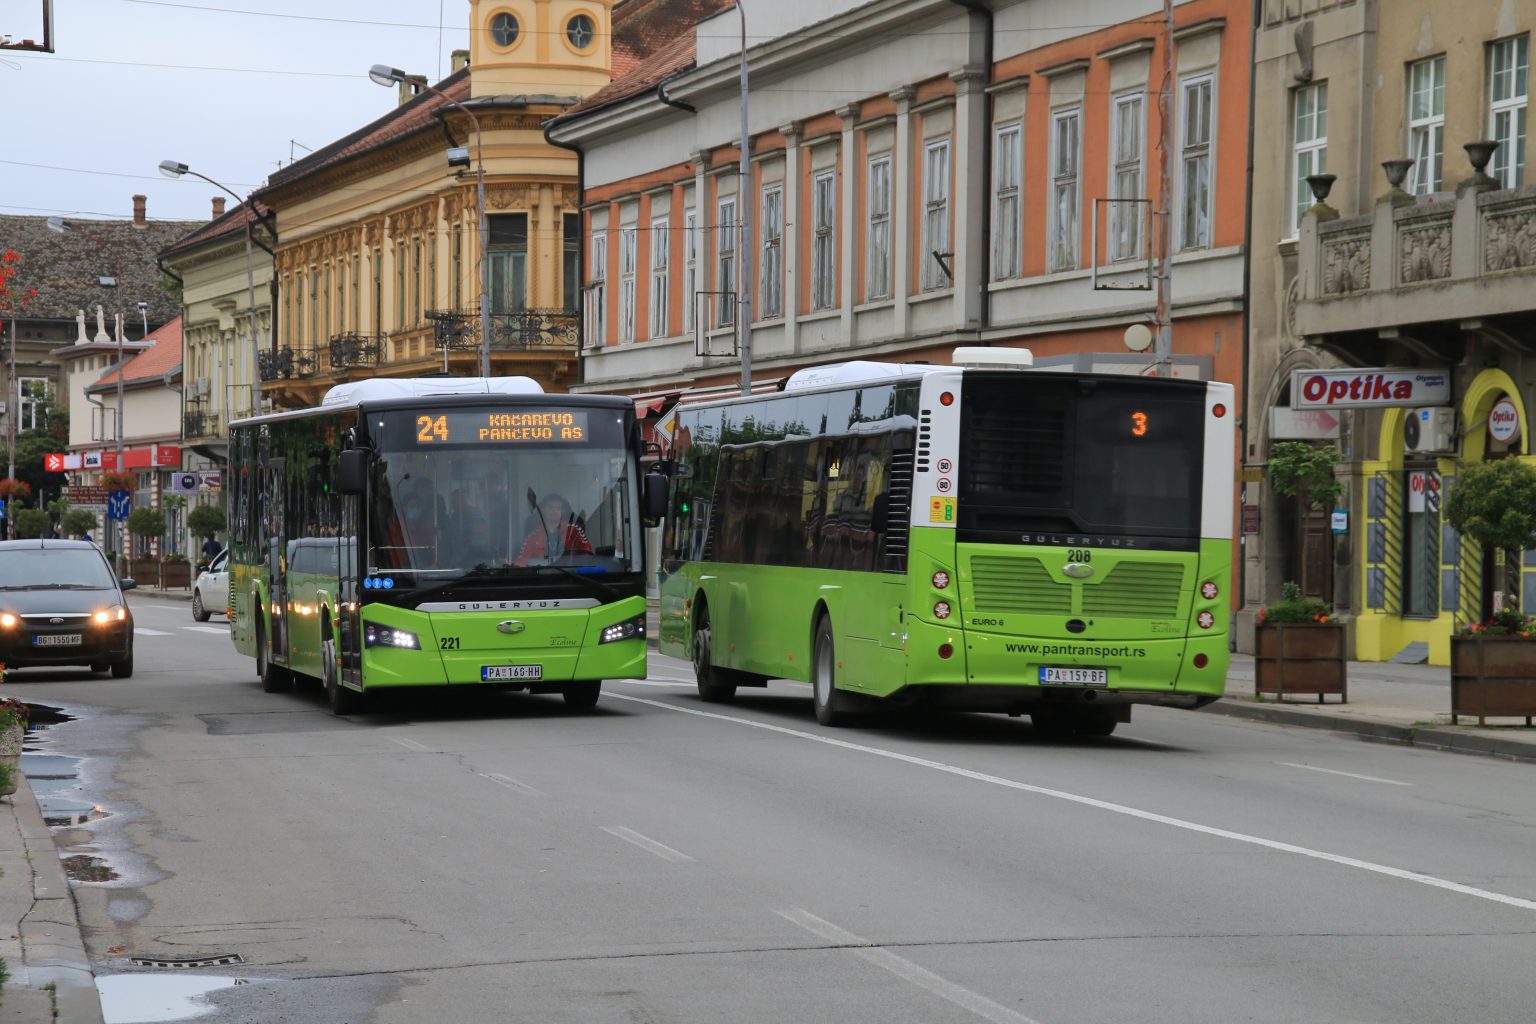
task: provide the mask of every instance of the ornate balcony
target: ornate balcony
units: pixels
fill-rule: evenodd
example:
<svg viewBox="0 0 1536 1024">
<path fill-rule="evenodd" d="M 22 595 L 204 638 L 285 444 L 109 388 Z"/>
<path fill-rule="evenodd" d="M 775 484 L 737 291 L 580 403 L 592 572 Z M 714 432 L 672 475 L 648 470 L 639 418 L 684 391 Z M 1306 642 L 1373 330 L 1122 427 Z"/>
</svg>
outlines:
<svg viewBox="0 0 1536 1024">
<path fill-rule="evenodd" d="M 266 350 L 258 353 L 258 372 L 262 383 L 305 376 L 312 373 L 317 363 L 314 353 L 283 346 L 274 350 Z"/>
<path fill-rule="evenodd" d="M 569 309 L 531 309 L 505 312 L 492 312 L 490 319 L 490 346 L 493 352 L 535 352 L 555 350 L 577 351 L 579 320 L 577 311 Z M 426 313 L 426 319 L 432 323 L 436 348 L 454 351 L 476 350 L 481 346 L 480 314 L 478 310 L 431 310 Z"/>
<path fill-rule="evenodd" d="M 194 441 L 221 437 L 219 414 L 199 410 L 189 409 L 184 412 L 183 431 L 183 440 Z"/>
<path fill-rule="evenodd" d="M 340 371 L 355 367 L 378 367 L 384 356 L 385 340 L 382 336 L 353 333 L 342 333 L 331 337 L 328 344 L 326 369 Z"/>
</svg>

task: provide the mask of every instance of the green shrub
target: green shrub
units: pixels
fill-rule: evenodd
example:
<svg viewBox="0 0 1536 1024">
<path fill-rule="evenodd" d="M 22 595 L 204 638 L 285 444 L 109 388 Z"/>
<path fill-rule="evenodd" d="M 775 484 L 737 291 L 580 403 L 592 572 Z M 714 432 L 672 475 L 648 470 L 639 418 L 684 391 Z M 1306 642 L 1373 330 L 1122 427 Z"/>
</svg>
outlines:
<svg viewBox="0 0 1536 1024">
<path fill-rule="evenodd" d="M 1298 584 L 1292 581 L 1282 583 L 1282 596 L 1280 601 L 1270 605 L 1260 611 L 1258 621 L 1264 624 L 1283 624 L 1326 623 L 1331 619 L 1332 608 L 1321 599 L 1304 597 Z"/>
<path fill-rule="evenodd" d="M 188 529 L 192 536 L 203 537 L 224 534 L 227 529 L 227 522 L 224 510 L 217 504 L 205 504 L 197 507 L 188 514 L 187 521 Z"/>
<path fill-rule="evenodd" d="M 99 523 L 96 515 L 91 511 L 84 509 L 71 509 L 64 513 L 61 522 L 61 532 L 67 536 L 83 536 L 99 529 Z"/>
</svg>

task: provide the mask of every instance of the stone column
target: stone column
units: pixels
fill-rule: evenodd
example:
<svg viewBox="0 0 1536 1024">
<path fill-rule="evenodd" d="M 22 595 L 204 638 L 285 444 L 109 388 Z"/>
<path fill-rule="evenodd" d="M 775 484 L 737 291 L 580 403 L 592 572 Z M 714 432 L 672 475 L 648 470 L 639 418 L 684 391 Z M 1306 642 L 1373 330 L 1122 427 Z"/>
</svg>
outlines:
<svg viewBox="0 0 1536 1024">
<path fill-rule="evenodd" d="M 857 164 L 855 125 L 859 111 L 857 103 L 837 108 L 836 112 L 842 123 L 840 159 L 842 176 L 841 186 L 840 241 L 841 258 L 840 287 L 840 306 L 841 336 L 851 344 L 854 330 L 854 309 L 861 297 L 855 294 L 856 280 L 856 241 L 859 228 L 856 205 L 857 186 L 864 172 L 863 167 Z"/>
<path fill-rule="evenodd" d="M 981 278 L 985 247 L 990 241 L 978 227 L 988 221 L 983 215 L 990 198 L 983 194 L 985 162 L 991 158 L 984 99 L 985 69 L 978 65 L 968 65 L 949 74 L 956 87 L 952 150 L 956 168 L 953 180 L 951 205 L 953 297 L 955 326 L 965 330 L 976 330 L 981 324 L 982 293 L 989 283 Z"/>
<path fill-rule="evenodd" d="M 888 94 L 897 106 L 895 154 L 892 163 L 893 180 L 891 184 L 892 259 L 893 335 L 898 338 L 906 336 L 908 325 L 908 299 L 911 287 L 911 238 L 913 227 L 914 182 L 916 177 L 912 153 L 912 135 L 914 115 L 910 109 L 916 91 L 908 85 Z"/>
<path fill-rule="evenodd" d="M 800 220 L 801 206 L 800 201 L 801 157 L 799 144 L 801 129 L 800 123 L 792 121 L 778 128 L 786 140 L 785 157 L 784 203 L 784 230 L 781 244 L 784 260 L 783 298 L 784 352 L 798 353 L 798 328 L 797 317 L 800 307 L 799 269 L 802 237 Z"/>
</svg>

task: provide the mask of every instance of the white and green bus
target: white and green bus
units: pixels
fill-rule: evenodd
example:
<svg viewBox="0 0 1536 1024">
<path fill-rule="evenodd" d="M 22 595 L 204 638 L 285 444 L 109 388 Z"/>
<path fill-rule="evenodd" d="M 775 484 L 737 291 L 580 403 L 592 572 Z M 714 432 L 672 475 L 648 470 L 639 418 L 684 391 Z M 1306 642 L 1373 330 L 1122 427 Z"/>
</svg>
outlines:
<svg viewBox="0 0 1536 1024">
<path fill-rule="evenodd" d="M 1227 669 L 1234 481 L 1233 387 L 1225 383 L 1037 369 L 1024 349 L 956 349 L 954 366 L 851 362 L 796 372 L 779 393 L 678 406 L 663 469 L 672 479 L 662 539 L 660 651 L 692 660 L 701 698 L 721 702 L 775 677 L 809 683 L 818 721 L 839 725 L 870 698 L 923 707 L 1029 714 L 1043 732 L 1108 735 L 1136 703 L 1195 708 L 1220 697 Z"/>
<path fill-rule="evenodd" d="M 236 650 L 253 658 L 266 691 L 284 691 L 305 680 L 324 686 L 334 712 L 356 711 L 365 695 L 396 687 L 494 687 L 560 694 L 581 708 L 597 702 L 602 679 L 645 677 L 647 643 L 639 459 L 642 445 L 631 399 L 547 394 L 529 377 L 370 379 L 332 388 L 320 407 L 244 419 L 231 424 L 230 459 L 225 485 L 230 527 L 231 633 Z M 660 516 L 664 492 L 651 478 L 651 516 Z"/>
</svg>

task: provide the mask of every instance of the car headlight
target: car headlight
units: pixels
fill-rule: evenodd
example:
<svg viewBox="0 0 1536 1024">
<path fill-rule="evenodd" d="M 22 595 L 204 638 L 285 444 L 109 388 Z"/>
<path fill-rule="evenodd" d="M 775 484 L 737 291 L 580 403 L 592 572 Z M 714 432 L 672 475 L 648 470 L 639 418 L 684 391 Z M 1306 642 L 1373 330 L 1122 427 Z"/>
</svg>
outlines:
<svg viewBox="0 0 1536 1024">
<path fill-rule="evenodd" d="M 6 612 L 0 614 L 0 627 L 7 628 L 11 628 L 15 626 L 18 620 L 14 614 Z"/>
<path fill-rule="evenodd" d="M 646 616 L 642 614 L 604 628 L 599 639 L 599 644 L 605 644 L 637 637 L 644 638 L 646 630 Z"/>
<path fill-rule="evenodd" d="M 119 605 L 115 605 L 98 611 L 93 615 L 93 622 L 98 625 L 108 625 L 114 622 L 126 621 L 127 613 L 126 607 Z"/>
<path fill-rule="evenodd" d="M 417 650 L 421 647 L 419 637 L 414 633 L 397 628 L 385 626 L 365 621 L 364 626 L 366 647 L 384 646 Z"/>
</svg>

